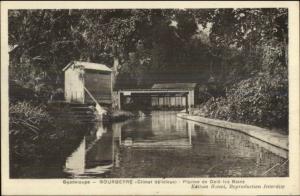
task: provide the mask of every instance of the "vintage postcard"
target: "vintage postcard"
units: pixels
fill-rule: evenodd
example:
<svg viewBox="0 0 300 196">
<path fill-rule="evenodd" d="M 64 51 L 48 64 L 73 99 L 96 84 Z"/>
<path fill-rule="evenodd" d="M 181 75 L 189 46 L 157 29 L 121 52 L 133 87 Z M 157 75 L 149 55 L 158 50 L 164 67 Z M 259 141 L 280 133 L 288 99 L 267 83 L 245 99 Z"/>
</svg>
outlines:
<svg viewBox="0 0 300 196">
<path fill-rule="evenodd" d="M 201 2 L 156 1 L 100 2 L 18 2 L 1 2 L 1 167 L 2 195 L 299 195 L 299 47 L 299 1 L 271 2 L 233 2 L 229 1 Z"/>
</svg>

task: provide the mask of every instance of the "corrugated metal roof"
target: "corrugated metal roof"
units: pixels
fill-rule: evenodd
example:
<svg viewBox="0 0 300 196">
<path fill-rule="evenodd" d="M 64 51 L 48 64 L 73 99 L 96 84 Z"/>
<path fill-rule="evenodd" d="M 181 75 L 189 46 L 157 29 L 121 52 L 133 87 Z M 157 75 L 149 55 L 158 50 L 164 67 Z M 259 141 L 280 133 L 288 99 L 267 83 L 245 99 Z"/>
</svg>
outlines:
<svg viewBox="0 0 300 196">
<path fill-rule="evenodd" d="M 152 86 L 152 89 L 195 89 L 195 88 L 197 84 L 198 83 L 157 83 Z"/>
<path fill-rule="evenodd" d="M 88 62 L 78 61 L 74 61 L 70 63 L 64 68 L 63 67 L 63 71 L 67 70 L 70 66 L 74 64 L 76 66 L 83 66 L 84 69 L 95 70 L 103 71 L 112 72 L 112 70 L 105 65 L 104 64 L 94 63 Z"/>
</svg>

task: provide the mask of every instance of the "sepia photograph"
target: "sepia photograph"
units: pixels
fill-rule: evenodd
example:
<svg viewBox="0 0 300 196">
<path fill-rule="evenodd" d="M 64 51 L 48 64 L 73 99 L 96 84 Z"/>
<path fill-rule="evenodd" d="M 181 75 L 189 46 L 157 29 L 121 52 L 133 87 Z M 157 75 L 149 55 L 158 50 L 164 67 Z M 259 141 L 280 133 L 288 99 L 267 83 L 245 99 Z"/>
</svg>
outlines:
<svg viewBox="0 0 300 196">
<path fill-rule="evenodd" d="M 13 180 L 39 180 L 64 179 L 64 183 L 85 183 L 79 180 L 98 179 L 102 183 L 108 183 L 114 180 L 131 179 L 138 183 L 152 183 L 151 179 L 206 179 L 211 183 L 219 183 L 218 178 L 262 178 L 285 179 L 291 177 L 290 155 L 290 132 L 295 131 L 299 136 L 299 129 L 291 130 L 290 64 L 289 45 L 294 41 L 290 39 L 290 11 L 286 6 L 249 8 L 240 7 L 224 8 L 220 7 L 204 8 L 105 8 L 87 9 L 83 8 L 39 9 L 7 9 L 7 66 L 8 151 L 8 179 Z M 226 185 L 217 188 L 229 189 Z M 191 188 L 202 188 L 201 184 Z"/>
</svg>

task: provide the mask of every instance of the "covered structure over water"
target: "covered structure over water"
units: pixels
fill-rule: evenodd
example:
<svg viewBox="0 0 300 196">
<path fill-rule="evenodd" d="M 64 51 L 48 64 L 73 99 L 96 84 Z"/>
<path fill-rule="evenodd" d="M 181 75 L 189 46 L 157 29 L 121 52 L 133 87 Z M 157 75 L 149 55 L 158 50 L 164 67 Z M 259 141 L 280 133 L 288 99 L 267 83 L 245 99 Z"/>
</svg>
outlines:
<svg viewBox="0 0 300 196">
<path fill-rule="evenodd" d="M 195 93 L 197 85 L 196 83 L 158 83 L 160 84 L 155 84 L 149 89 L 132 89 L 120 90 L 118 93 L 119 97 L 119 101 L 118 105 L 120 110 L 123 106 L 130 105 L 130 104 L 137 107 L 147 107 L 152 109 L 179 108 L 177 109 L 186 108 L 187 112 L 188 109 L 195 104 Z"/>
<path fill-rule="evenodd" d="M 159 90 L 163 90 L 163 89 L 171 91 L 172 90 L 182 90 L 188 92 L 187 97 L 182 95 L 183 96 L 152 96 L 152 98 L 151 102 L 152 106 L 165 106 L 169 107 L 176 106 L 185 106 L 187 102 L 190 106 L 194 106 L 195 104 L 195 93 L 197 85 L 196 83 L 157 83 L 152 86 L 152 89 Z M 187 98 L 188 100 L 185 99 Z"/>
</svg>

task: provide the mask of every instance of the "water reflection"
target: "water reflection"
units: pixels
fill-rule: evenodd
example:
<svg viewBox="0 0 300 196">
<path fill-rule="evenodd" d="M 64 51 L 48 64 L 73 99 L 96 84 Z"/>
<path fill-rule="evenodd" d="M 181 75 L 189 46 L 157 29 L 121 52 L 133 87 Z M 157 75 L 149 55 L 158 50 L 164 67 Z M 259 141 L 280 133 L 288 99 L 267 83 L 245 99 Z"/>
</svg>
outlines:
<svg viewBox="0 0 300 196">
<path fill-rule="evenodd" d="M 288 176 L 287 151 L 281 149 L 270 145 L 266 143 L 235 131 L 215 127 L 184 120 L 176 117 L 176 112 L 153 112 L 151 116 L 119 123 L 115 123 L 108 127 L 104 127 L 100 124 L 95 127 L 83 140 L 79 147 L 67 160 L 65 167 L 65 172 L 71 174 L 71 177 L 180 177 L 216 177 L 239 176 Z"/>
<path fill-rule="evenodd" d="M 74 176 L 83 174 L 85 171 L 85 157 L 86 141 L 84 137 L 80 145 L 77 149 L 71 156 L 67 158 L 65 166 L 65 171 L 68 173 L 74 174 Z"/>
<path fill-rule="evenodd" d="M 112 136 L 112 132 L 107 130 L 102 124 L 97 124 L 95 128 L 91 131 L 89 135 L 85 137 L 80 145 L 76 151 L 67 159 L 64 172 L 71 174 L 72 177 L 97 177 L 101 176 L 110 170 L 113 165 L 113 158 L 112 151 L 113 153 Z"/>
<path fill-rule="evenodd" d="M 121 135 L 118 138 L 120 139 L 119 144 L 122 146 L 132 147 L 149 148 L 156 148 L 154 147 L 163 148 L 172 148 L 187 147 L 191 147 L 191 129 L 188 129 L 188 125 L 186 121 L 182 119 L 177 119 L 175 113 L 165 112 L 159 112 L 160 116 L 154 113 L 151 117 L 147 118 L 140 119 L 139 121 L 133 121 L 121 125 L 117 125 L 113 126 L 113 131 Z"/>
</svg>

